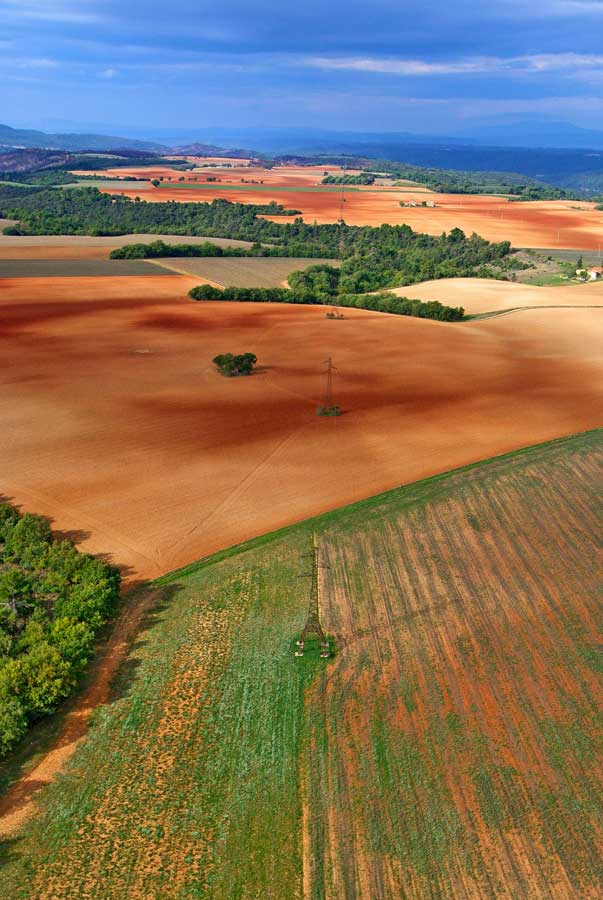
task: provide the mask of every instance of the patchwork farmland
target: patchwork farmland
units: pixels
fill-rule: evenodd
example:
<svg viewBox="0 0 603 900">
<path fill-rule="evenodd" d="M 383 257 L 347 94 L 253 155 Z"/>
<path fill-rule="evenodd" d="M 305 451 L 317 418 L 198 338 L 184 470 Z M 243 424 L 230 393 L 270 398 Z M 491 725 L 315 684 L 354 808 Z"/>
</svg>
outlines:
<svg viewBox="0 0 603 900">
<path fill-rule="evenodd" d="M 166 166 L 106 171 L 102 174 L 164 179 L 159 184 L 145 191 L 144 199 L 151 202 L 209 202 L 219 199 L 251 204 L 277 202 L 287 209 L 298 209 L 307 223 L 336 223 L 342 216 L 348 225 L 409 224 L 414 230 L 435 235 L 459 227 L 468 233 L 476 232 L 491 241 L 509 240 L 517 247 L 584 249 L 597 252 L 603 241 L 603 215 L 594 202 L 563 200 L 516 202 L 500 196 L 434 193 L 422 185 L 415 184 L 355 186 L 321 185 L 323 174 L 355 174 L 335 167 L 306 166 L 278 166 L 271 169 L 256 167 L 238 167 L 198 169 L 182 174 Z M 108 193 L 119 193 L 134 199 L 139 193 L 136 183 L 117 181 L 114 187 L 105 188 L 99 183 L 99 189 Z M 435 202 L 435 207 L 421 207 L 423 200 Z M 280 216 L 273 221 L 286 222 L 286 218 Z"/>
<path fill-rule="evenodd" d="M 600 429 L 415 484 L 300 525 L 177 572 L 158 584 L 164 595 L 133 648 L 108 705 L 96 713 L 94 725 L 62 775 L 38 794 L 36 816 L 5 847 L 2 885 L 6 896 L 40 900 L 148 898 L 300 897 L 306 900 L 370 897 L 408 900 L 599 897 L 603 888 L 603 780 L 599 764 L 603 723 L 598 699 L 603 624 L 600 538 L 603 437 Z M 307 600 L 297 561 L 315 539 L 321 558 L 320 602 L 323 622 L 338 647 L 333 660 L 295 659 L 292 645 L 303 624 Z"/>
</svg>

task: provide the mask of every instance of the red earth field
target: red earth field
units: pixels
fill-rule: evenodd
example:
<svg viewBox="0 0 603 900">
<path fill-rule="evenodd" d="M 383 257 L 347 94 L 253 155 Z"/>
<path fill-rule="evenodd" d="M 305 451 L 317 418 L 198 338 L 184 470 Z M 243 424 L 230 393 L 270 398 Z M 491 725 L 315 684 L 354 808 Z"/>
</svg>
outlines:
<svg viewBox="0 0 603 900">
<path fill-rule="evenodd" d="M 87 550 L 107 553 L 133 577 L 159 575 L 216 550 L 308 516 L 446 469 L 528 444 L 596 426 L 602 421 L 603 375 L 600 359 L 603 312 L 597 309 L 528 310 L 491 319 L 455 325 L 347 309 L 344 321 L 328 321 L 320 307 L 190 302 L 185 295 L 196 279 L 170 275 L 160 277 L 0 279 L 0 333 L 2 360 L 0 492 L 32 511 L 53 517 L 55 528 L 77 532 Z M 228 380 L 215 373 L 210 359 L 224 351 L 254 351 L 260 368 L 251 378 Z M 323 363 L 329 354 L 336 364 L 335 398 L 345 412 L 339 419 L 320 419 L 314 414 L 324 389 Z"/>
<path fill-rule="evenodd" d="M 144 199 L 150 201 L 207 202 L 218 198 L 245 203 L 267 203 L 273 200 L 288 209 L 300 210 L 307 222 L 334 223 L 341 217 L 350 225 L 408 224 L 415 230 L 436 235 L 460 226 L 468 233 L 475 232 L 490 240 L 511 240 L 515 246 L 597 250 L 603 243 L 603 213 L 591 202 L 561 201 L 509 202 L 505 197 L 432 193 L 423 186 L 382 187 L 374 186 L 347 187 L 344 193 L 336 187 L 315 191 L 307 188 L 318 187 L 325 171 L 337 174 L 343 171 L 334 167 L 276 167 L 270 170 L 254 167 L 239 166 L 227 169 L 200 169 L 182 174 L 167 167 L 115 169 L 97 173 L 111 176 L 164 177 L 162 186 L 146 190 Z M 424 199 L 434 200 L 436 208 L 408 208 L 400 206 L 400 202 L 419 201 Z M 133 198 L 141 193 L 135 184 L 128 184 L 120 193 Z M 209 176 L 218 179 L 215 186 L 203 186 Z M 183 176 L 190 187 L 176 185 Z M 273 221 L 289 221 L 281 216 Z M 105 192 L 116 193 L 113 186 Z"/>
</svg>

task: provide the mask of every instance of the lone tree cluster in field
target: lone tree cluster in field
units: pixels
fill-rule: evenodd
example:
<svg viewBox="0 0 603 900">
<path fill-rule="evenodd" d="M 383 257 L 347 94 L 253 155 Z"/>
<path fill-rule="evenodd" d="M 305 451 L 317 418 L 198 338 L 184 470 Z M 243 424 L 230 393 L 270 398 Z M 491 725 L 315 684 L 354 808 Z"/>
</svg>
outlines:
<svg viewBox="0 0 603 900">
<path fill-rule="evenodd" d="M 257 357 L 252 353 L 247 353 L 236 355 L 230 353 L 222 354 L 215 357 L 213 361 L 220 373 L 226 377 L 233 377 L 246 375 L 250 375 L 257 361 Z"/>
</svg>

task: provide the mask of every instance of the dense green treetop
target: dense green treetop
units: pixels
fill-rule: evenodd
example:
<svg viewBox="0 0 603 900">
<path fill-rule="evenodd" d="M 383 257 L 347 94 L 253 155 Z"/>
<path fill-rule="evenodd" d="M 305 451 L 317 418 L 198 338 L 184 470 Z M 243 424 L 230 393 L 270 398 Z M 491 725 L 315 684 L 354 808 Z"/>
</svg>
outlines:
<svg viewBox="0 0 603 900">
<path fill-rule="evenodd" d="M 0 756 L 4 755 L 24 734 L 29 723 L 53 710 L 72 690 L 93 652 L 95 635 L 115 610 L 119 593 L 120 577 L 117 569 L 77 550 L 71 541 L 54 539 L 46 519 L 26 513 L 22 515 L 10 504 L 0 504 Z"/>
</svg>

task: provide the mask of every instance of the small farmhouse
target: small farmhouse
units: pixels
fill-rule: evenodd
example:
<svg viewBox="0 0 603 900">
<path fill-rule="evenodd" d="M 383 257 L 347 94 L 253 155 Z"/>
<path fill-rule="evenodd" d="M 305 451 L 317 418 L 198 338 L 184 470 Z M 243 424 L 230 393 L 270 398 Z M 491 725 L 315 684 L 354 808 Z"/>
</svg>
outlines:
<svg viewBox="0 0 603 900">
<path fill-rule="evenodd" d="M 587 271 L 589 280 L 594 281 L 599 279 L 603 277 L 603 267 L 589 267 Z"/>
</svg>

